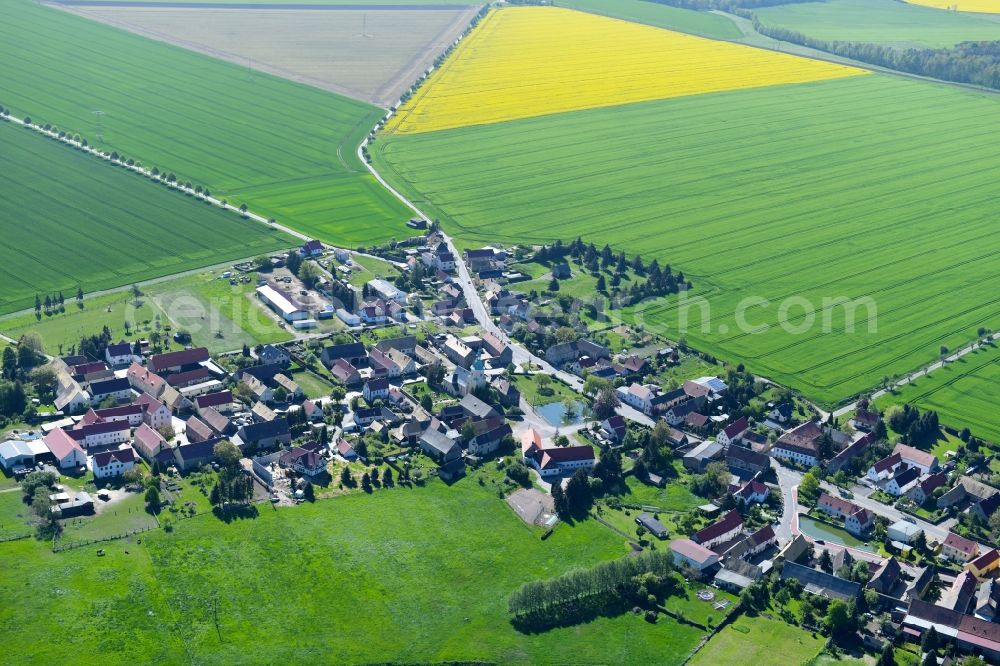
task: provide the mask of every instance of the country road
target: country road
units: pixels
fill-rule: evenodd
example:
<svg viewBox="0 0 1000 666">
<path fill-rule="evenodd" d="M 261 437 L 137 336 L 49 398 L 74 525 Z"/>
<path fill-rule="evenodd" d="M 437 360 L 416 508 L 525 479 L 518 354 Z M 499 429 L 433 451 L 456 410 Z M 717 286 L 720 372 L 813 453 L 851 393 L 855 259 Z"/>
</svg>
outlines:
<svg viewBox="0 0 1000 666">
<path fill-rule="evenodd" d="M 451 237 L 442 231 L 438 231 L 455 257 L 458 277 L 466 302 L 472 310 L 479 325 L 508 344 L 512 351 L 514 365 L 531 364 L 552 375 L 579 393 L 583 393 L 583 380 L 573 374 L 556 369 L 545 360 L 533 354 L 519 343 L 509 338 L 493 321 L 477 290 L 462 256 L 458 251 Z M 427 215 L 387 182 L 375 168 L 364 157 L 363 150 L 368 144 L 368 138 L 358 148 L 358 156 L 378 182 L 418 216 L 422 219 L 429 220 L 434 218 Z M 628 419 L 651 427 L 655 422 L 644 414 L 626 405 L 619 405 L 618 413 Z"/>
</svg>

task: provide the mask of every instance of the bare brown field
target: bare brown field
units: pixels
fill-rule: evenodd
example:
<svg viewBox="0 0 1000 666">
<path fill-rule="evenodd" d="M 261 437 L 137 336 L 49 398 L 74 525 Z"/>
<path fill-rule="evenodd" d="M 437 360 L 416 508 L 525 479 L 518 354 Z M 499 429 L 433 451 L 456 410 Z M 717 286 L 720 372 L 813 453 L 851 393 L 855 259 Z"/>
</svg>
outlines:
<svg viewBox="0 0 1000 666">
<path fill-rule="evenodd" d="M 257 70 L 386 107 L 396 102 L 402 93 L 465 28 L 479 9 L 474 6 L 447 9 L 307 10 L 130 7 L 54 6 L 147 37 L 179 46 L 248 67 L 248 77 Z"/>
</svg>

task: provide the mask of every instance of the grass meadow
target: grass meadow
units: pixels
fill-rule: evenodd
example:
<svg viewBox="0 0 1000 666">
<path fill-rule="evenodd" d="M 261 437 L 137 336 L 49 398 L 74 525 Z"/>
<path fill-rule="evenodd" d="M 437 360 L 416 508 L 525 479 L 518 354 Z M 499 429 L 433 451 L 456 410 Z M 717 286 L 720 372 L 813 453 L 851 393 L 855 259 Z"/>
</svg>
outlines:
<svg viewBox="0 0 1000 666">
<path fill-rule="evenodd" d="M 641 0 L 555 0 L 555 5 L 645 24 L 718 39 L 739 39 L 743 34 L 733 21 L 722 15 L 701 11 L 697 11 Z"/>
<path fill-rule="evenodd" d="M 234 260 L 295 245 L 295 239 L 162 186 L 11 123 L 0 123 L 0 188 L 5 194 L 0 200 L 0 282 L 5 286 L 0 295 L 0 314 L 34 307 L 34 296 L 64 292 L 67 310 L 73 309 L 78 284 L 87 293 L 194 269 L 229 259 Z"/>
<path fill-rule="evenodd" d="M 1000 414 L 996 407 L 996 389 L 1000 382 L 1000 350 L 992 346 L 981 348 L 910 383 L 877 401 L 879 407 L 886 408 L 894 404 L 913 404 L 922 409 L 932 409 L 938 412 L 941 422 L 958 430 L 968 426 L 973 435 L 995 442 L 1000 442 Z"/>
<path fill-rule="evenodd" d="M 6 66 L 0 69 L 0 103 L 18 115 L 84 136 L 95 147 L 112 150 L 209 189 L 213 195 L 249 205 L 255 212 L 274 218 L 316 238 L 343 245 L 369 244 L 405 234 L 408 212 L 365 171 L 355 149 L 383 112 L 376 107 L 138 36 L 26 0 L 6 0 L 0 30 L 0 55 Z"/>
<path fill-rule="evenodd" d="M 106 325 L 116 339 L 134 339 L 137 335 L 147 338 L 154 329 L 159 315 L 165 338 L 181 328 L 191 333 L 193 344 L 207 347 L 213 353 L 237 350 L 244 346 L 288 341 L 294 337 L 288 330 L 279 328 L 274 317 L 254 296 L 255 282 L 233 286 L 226 280 L 217 279 L 221 269 L 213 272 L 201 272 L 142 287 L 143 296 L 136 303 L 129 290 L 85 298 L 83 310 L 68 301 L 64 313 L 36 317 L 33 312 L 0 319 L 0 332 L 14 339 L 28 332 L 39 334 L 48 354 L 61 354 L 80 341 L 81 337 L 100 333 Z M 131 334 L 126 334 L 124 325 L 128 320 Z"/>
<path fill-rule="evenodd" d="M 988 231 L 999 210 L 988 165 L 1000 164 L 1000 146 L 981 139 L 1000 106 L 995 96 L 880 75 L 704 95 L 383 139 L 374 155 L 379 171 L 443 222 L 461 244 L 582 239 L 671 264 L 695 284 L 689 297 L 704 297 L 708 306 L 679 307 L 676 297 L 625 311 L 625 316 L 674 338 L 685 335 L 692 346 L 744 364 L 753 371 L 799 389 L 815 400 L 831 404 L 936 359 L 940 345 L 956 348 L 974 338 L 978 326 L 993 328 L 1000 317 L 1000 300 L 992 295 L 1000 283 L 994 268 L 1000 241 Z M 860 300 L 853 332 L 848 332 L 844 307 L 831 311 L 824 332 L 823 298 Z M 742 303 L 746 327 L 737 325 Z M 767 303 L 742 301 L 752 295 Z"/>
<path fill-rule="evenodd" d="M 754 12 L 762 23 L 800 32 L 814 38 L 832 41 L 849 41 L 879 43 L 902 48 L 940 48 L 952 46 L 963 41 L 994 40 L 1000 39 L 1000 16 L 953 12 L 890 0 L 826 0 L 822 2 L 809 2 L 757 8 Z"/>
<path fill-rule="evenodd" d="M 818 655 L 825 642 L 824 638 L 792 625 L 758 616 L 753 617 L 743 616 L 727 626 L 710 640 L 689 663 L 693 666 L 714 666 L 720 664 L 744 664 L 765 663 L 771 666 L 800 666 Z"/>
<path fill-rule="evenodd" d="M 225 524 L 209 514 L 177 522 L 172 534 L 157 530 L 143 535 L 141 546 L 133 540 L 110 543 L 105 557 L 97 558 L 93 547 L 53 554 L 33 540 L 0 544 L 6 564 L 0 578 L 0 592 L 8 602 L 0 610 L 0 629 L 7 635 L 46 637 L 6 648 L 5 661 L 11 664 L 51 663 L 69 658 L 81 664 L 153 663 L 268 664 L 301 661 L 319 663 L 399 662 L 416 663 L 463 661 L 511 663 L 680 663 L 699 641 L 701 631 L 663 618 L 655 626 L 632 614 L 536 634 L 520 634 L 508 622 L 505 598 L 524 581 L 555 576 L 572 568 L 627 555 L 623 540 L 595 522 L 560 527 L 544 542 L 539 529 L 526 526 L 496 496 L 467 479 L 449 488 L 434 480 L 424 488 L 356 494 L 279 511 L 264 505 L 258 518 Z M 301 641 L 302 626 L 322 627 Z M 54 625 L 75 627 L 73 632 L 53 632 Z"/>
</svg>

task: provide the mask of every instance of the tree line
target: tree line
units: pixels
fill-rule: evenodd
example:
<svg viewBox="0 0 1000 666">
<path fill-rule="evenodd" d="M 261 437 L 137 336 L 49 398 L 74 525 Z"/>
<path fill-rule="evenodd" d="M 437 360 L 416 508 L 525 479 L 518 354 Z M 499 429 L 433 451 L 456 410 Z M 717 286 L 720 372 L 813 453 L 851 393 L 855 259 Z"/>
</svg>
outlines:
<svg viewBox="0 0 1000 666">
<path fill-rule="evenodd" d="M 975 41 L 963 42 L 949 48 L 914 48 L 900 49 L 878 44 L 842 41 L 830 41 L 814 38 L 797 31 L 762 23 L 756 15 L 746 9 L 733 12 L 751 19 L 756 30 L 763 35 L 867 63 L 903 72 L 954 82 L 971 84 L 1000 90 L 1000 41 Z"/>
<path fill-rule="evenodd" d="M 655 602 L 657 593 L 662 594 L 673 585 L 671 574 L 675 571 L 671 554 L 666 551 L 647 551 L 635 557 L 624 558 L 601 563 L 589 569 L 577 569 L 552 579 L 526 583 L 512 593 L 508 600 L 508 609 L 514 623 L 538 629 L 575 623 L 609 610 L 614 604 L 629 601 L 646 605 Z"/>
</svg>

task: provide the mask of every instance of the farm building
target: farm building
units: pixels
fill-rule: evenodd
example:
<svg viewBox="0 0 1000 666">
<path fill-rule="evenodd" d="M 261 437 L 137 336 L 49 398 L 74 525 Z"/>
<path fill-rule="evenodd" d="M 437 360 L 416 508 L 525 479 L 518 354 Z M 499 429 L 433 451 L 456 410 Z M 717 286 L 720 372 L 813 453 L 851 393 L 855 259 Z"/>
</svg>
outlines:
<svg viewBox="0 0 1000 666">
<path fill-rule="evenodd" d="M 0 443 L 0 464 L 7 472 L 11 472 L 15 467 L 34 465 L 36 458 L 49 453 L 49 450 L 41 440 L 28 441 L 14 440 L 8 440 Z"/>
<path fill-rule="evenodd" d="M 286 295 L 269 284 L 257 288 L 256 293 L 259 298 L 286 321 L 291 322 L 305 320 L 309 318 L 309 312 L 298 304 L 294 302 Z"/>
</svg>

